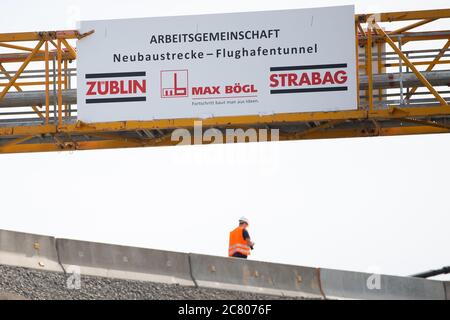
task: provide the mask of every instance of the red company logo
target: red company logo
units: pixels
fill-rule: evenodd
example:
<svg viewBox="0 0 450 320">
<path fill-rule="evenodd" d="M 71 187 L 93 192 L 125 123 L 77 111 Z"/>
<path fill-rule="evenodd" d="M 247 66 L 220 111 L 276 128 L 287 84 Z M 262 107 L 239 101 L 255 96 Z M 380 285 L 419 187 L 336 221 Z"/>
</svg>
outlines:
<svg viewBox="0 0 450 320">
<path fill-rule="evenodd" d="M 270 82 L 271 94 L 311 93 L 316 92 L 325 92 L 348 91 L 347 81 L 348 83 L 347 64 L 323 64 L 321 65 L 310 65 L 294 66 L 272 67 L 270 70 Z"/>
<path fill-rule="evenodd" d="M 141 102 L 146 101 L 147 87 L 146 72 L 120 72 L 118 73 L 108 73 L 86 74 L 85 77 L 88 81 L 86 81 L 87 90 L 86 91 L 86 96 L 90 98 L 86 99 L 86 104 L 125 102 Z"/>
<path fill-rule="evenodd" d="M 189 79 L 188 70 L 162 70 L 161 73 L 161 98 L 183 98 L 189 96 Z"/>
</svg>

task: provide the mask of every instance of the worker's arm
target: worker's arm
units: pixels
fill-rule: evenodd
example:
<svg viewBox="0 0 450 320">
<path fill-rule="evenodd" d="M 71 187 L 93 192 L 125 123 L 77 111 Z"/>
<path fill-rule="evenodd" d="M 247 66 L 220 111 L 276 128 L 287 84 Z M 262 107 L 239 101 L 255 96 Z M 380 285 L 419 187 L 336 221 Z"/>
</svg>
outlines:
<svg viewBox="0 0 450 320">
<path fill-rule="evenodd" d="M 249 234 L 247 230 L 244 229 L 243 232 L 243 236 L 244 240 L 246 240 L 247 245 L 253 250 L 254 243 L 252 242 Z"/>
<path fill-rule="evenodd" d="M 246 241 L 247 241 L 247 245 L 253 250 L 254 243 L 252 242 L 250 238 L 247 238 Z"/>
</svg>

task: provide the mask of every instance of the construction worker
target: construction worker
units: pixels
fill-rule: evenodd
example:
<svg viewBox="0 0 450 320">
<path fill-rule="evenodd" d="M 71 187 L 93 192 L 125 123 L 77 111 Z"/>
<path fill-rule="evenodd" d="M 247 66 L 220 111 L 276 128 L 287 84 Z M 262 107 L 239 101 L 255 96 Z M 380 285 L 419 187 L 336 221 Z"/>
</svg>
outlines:
<svg viewBox="0 0 450 320">
<path fill-rule="evenodd" d="M 247 259 L 248 255 L 250 255 L 250 250 L 253 250 L 254 243 L 251 241 L 247 228 L 249 223 L 247 218 L 243 217 L 239 219 L 239 225 L 237 228 L 230 232 L 229 243 L 229 257 L 231 257 Z"/>
</svg>

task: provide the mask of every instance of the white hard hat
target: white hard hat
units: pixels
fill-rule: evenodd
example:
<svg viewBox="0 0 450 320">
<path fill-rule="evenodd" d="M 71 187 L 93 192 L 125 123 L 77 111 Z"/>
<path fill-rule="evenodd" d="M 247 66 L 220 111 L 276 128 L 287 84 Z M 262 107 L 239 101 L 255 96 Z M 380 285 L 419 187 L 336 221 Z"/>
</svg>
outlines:
<svg viewBox="0 0 450 320">
<path fill-rule="evenodd" d="M 249 222 L 247 218 L 245 217 L 241 217 L 239 220 L 240 223 L 244 222 L 245 223 L 249 224 Z"/>
</svg>

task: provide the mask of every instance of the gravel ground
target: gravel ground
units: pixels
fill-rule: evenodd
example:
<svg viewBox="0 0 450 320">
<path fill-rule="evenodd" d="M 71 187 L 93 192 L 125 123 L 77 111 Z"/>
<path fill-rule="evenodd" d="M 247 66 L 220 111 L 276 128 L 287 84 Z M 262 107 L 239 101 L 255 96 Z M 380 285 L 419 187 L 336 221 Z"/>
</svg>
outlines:
<svg viewBox="0 0 450 320">
<path fill-rule="evenodd" d="M 190 299 L 197 300 L 220 299 L 240 300 L 247 299 L 251 300 L 268 299 L 280 299 L 282 297 L 255 294 L 251 293 L 199 288 L 135 281 L 86 276 L 81 276 L 81 289 L 68 289 L 66 284 L 67 280 L 66 275 L 60 273 L 40 271 L 16 267 L 12 267 L 0 265 L 0 300 L 5 299 L 60 300 L 60 299 L 69 300 L 111 300 L 179 300 Z"/>
</svg>

